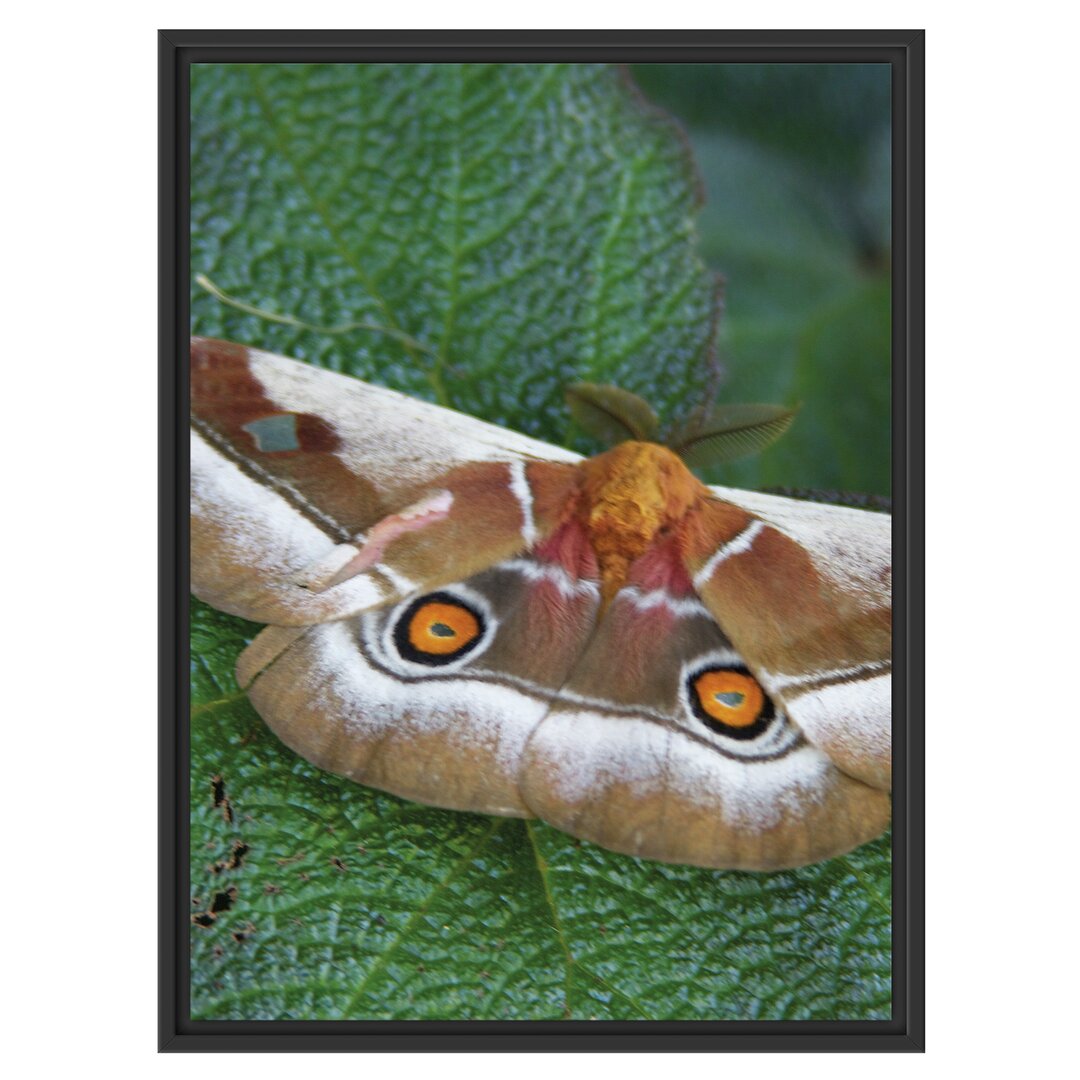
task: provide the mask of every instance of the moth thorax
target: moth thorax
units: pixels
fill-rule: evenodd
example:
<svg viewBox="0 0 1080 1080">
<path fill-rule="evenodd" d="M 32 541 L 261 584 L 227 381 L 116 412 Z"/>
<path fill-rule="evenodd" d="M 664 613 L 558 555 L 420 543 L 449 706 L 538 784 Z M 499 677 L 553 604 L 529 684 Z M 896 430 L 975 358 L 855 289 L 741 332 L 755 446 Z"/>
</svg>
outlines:
<svg viewBox="0 0 1080 1080">
<path fill-rule="evenodd" d="M 583 463 L 584 485 L 580 512 L 600 568 L 603 601 L 606 605 L 626 582 L 630 565 L 648 549 L 661 533 L 677 525 L 707 491 L 672 451 L 657 444 L 633 441 L 624 443 Z"/>
</svg>

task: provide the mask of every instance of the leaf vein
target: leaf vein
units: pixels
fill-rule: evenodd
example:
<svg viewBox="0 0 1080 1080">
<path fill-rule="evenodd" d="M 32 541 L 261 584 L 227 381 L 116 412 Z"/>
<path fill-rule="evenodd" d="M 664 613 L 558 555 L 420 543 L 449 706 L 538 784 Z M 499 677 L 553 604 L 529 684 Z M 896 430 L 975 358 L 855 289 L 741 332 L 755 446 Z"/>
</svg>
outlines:
<svg viewBox="0 0 1080 1080">
<path fill-rule="evenodd" d="M 503 824 L 504 819 L 492 818 L 488 827 L 466 853 L 452 863 L 448 870 L 434 885 L 424 900 L 417 904 L 412 914 L 400 930 L 393 937 L 351 995 L 342 1010 L 342 1018 L 349 1018 L 375 978 L 385 970 L 390 959 L 407 939 L 410 932 L 427 912 L 437 897 L 443 892 L 464 872 Z"/>
</svg>

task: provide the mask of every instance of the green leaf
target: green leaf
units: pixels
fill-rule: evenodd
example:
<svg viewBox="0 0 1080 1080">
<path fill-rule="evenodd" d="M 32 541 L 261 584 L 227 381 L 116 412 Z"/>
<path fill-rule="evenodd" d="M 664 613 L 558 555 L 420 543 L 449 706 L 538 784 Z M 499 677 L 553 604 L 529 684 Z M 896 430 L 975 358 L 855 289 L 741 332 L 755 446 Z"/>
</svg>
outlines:
<svg viewBox="0 0 1080 1080">
<path fill-rule="evenodd" d="M 562 388 L 575 380 L 618 383 L 675 417 L 713 395 L 713 282 L 696 248 L 697 184 L 683 143 L 666 120 L 631 93 L 619 71 L 592 65 L 196 65 L 192 75 L 192 267 L 231 297 L 286 318 L 278 323 L 228 305 L 193 281 L 194 332 L 238 340 L 367 378 L 560 443 L 569 429 Z M 191 1002 L 195 1019 L 887 1018 L 890 1014 L 890 858 L 887 838 L 819 866 L 775 874 L 722 873 L 641 861 L 582 844 L 542 824 L 441 811 L 397 799 L 320 771 L 284 747 L 264 726 L 233 679 L 234 660 L 258 628 L 193 602 L 191 760 Z"/>
<path fill-rule="evenodd" d="M 627 440 L 651 441 L 655 439 L 660 421 L 650 405 L 640 397 L 616 386 L 576 383 L 567 388 L 566 398 L 573 420 L 587 433 L 608 447 Z"/>
<path fill-rule="evenodd" d="M 227 307 L 202 287 L 192 287 L 195 332 L 247 342 L 369 379 L 542 437 L 562 439 L 569 427 L 562 392 L 571 381 L 614 382 L 673 415 L 682 414 L 706 377 L 714 339 L 715 281 L 693 247 L 699 178 L 670 121 L 632 95 L 619 71 L 596 65 L 268 65 L 198 66 L 192 74 L 192 270 L 243 303 L 322 327 L 365 324 L 346 333 L 318 334 Z"/>
<path fill-rule="evenodd" d="M 692 468 L 703 469 L 758 453 L 780 438 L 791 425 L 797 411 L 780 406 L 764 404 L 715 405 L 701 416 L 695 417 L 671 434 L 669 443 Z"/>
</svg>

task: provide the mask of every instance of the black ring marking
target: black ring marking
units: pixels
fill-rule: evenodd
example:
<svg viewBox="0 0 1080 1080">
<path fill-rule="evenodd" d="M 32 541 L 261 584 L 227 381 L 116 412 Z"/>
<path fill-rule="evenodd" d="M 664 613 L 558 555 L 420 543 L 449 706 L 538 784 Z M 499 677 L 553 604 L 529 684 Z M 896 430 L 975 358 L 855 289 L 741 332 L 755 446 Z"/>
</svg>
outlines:
<svg viewBox="0 0 1080 1080">
<path fill-rule="evenodd" d="M 758 716 L 752 724 L 740 726 L 727 725 L 710 715 L 704 708 L 695 684 L 704 675 L 711 672 L 731 672 L 748 677 L 756 682 L 755 676 L 742 664 L 709 664 L 693 670 L 686 677 L 687 699 L 696 718 L 703 722 L 709 729 L 723 736 L 739 740 L 751 740 L 759 737 L 768 730 L 776 716 L 774 705 L 769 695 L 762 689 L 764 703 Z"/>
<path fill-rule="evenodd" d="M 458 660 L 474 649 L 485 639 L 488 621 L 476 605 L 468 603 L 460 596 L 448 592 L 438 591 L 421 596 L 409 604 L 399 617 L 393 629 L 393 641 L 400 656 L 407 661 L 435 667 L 442 666 Z M 418 611 L 429 603 L 440 603 L 461 607 L 474 616 L 479 628 L 478 633 L 453 652 L 435 654 L 417 650 L 409 639 L 409 633 L 412 621 Z"/>
</svg>

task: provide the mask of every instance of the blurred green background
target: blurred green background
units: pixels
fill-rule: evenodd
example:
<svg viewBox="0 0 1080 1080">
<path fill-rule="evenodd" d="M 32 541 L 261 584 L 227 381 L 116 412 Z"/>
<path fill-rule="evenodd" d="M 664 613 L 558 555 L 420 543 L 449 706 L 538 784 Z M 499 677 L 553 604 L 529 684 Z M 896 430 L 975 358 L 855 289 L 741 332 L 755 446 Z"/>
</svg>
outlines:
<svg viewBox="0 0 1080 1080">
<path fill-rule="evenodd" d="M 719 355 L 725 374 L 720 400 L 730 402 L 770 401 L 804 406 L 791 431 L 761 457 L 729 466 L 715 478 L 736 486 L 799 485 L 886 495 L 890 492 L 891 432 L 891 100 L 888 64 L 756 64 L 634 65 L 632 75 L 647 97 L 676 116 L 686 128 L 702 178 L 706 200 L 699 221 L 701 251 L 709 266 L 725 276 L 725 314 L 721 321 Z"/>
</svg>

